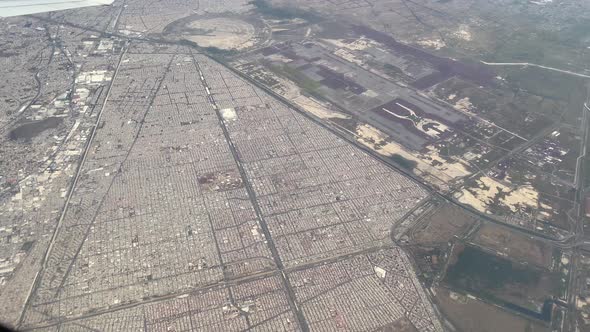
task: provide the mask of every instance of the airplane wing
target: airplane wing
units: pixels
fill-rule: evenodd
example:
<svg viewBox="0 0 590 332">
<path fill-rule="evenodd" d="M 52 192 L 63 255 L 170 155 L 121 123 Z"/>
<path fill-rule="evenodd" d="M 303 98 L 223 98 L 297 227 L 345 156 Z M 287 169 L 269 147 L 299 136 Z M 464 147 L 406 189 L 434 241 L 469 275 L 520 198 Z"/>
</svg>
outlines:
<svg viewBox="0 0 590 332">
<path fill-rule="evenodd" d="M 25 15 L 46 12 L 77 8 L 102 5 L 110 5 L 115 0 L 0 0 L 0 17 L 7 17 Z"/>
</svg>

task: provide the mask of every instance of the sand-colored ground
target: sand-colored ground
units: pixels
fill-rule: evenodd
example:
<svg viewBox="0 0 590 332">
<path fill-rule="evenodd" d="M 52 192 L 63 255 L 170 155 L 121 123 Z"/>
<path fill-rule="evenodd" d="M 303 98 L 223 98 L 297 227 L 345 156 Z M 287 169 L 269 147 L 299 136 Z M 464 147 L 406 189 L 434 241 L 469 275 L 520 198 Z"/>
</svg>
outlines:
<svg viewBox="0 0 590 332">
<path fill-rule="evenodd" d="M 454 37 L 465 41 L 471 41 L 474 39 L 473 38 L 470 27 L 462 23 L 459 27 L 453 34 Z"/>
<path fill-rule="evenodd" d="M 435 290 L 438 307 L 457 329 L 464 331 L 497 332 L 495 331 L 521 331 L 548 332 L 551 330 L 538 322 L 528 320 L 520 316 L 501 309 L 497 307 L 478 300 L 472 296 L 455 293 L 444 288 L 439 288 Z"/>
<path fill-rule="evenodd" d="M 474 108 L 473 104 L 470 102 L 469 97 L 464 97 L 464 98 L 457 100 L 453 105 L 455 109 L 466 112 L 473 112 Z"/>
<path fill-rule="evenodd" d="M 512 212 L 517 212 L 523 207 L 538 208 L 539 193 L 530 185 L 524 185 L 512 188 L 487 176 L 484 176 L 476 180 L 478 186 L 462 189 L 461 196 L 457 198 L 461 203 L 469 205 L 481 212 L 487 212 L 490 205 L 494 202 L 494 198 L 501 193 L 505 195 L 498 200 L 501 204 Z"/>
<path fill-rule="evenodd" d="M 342 48 L 335 51 L 334 50 L 334 54 L 350 62 L 358 65 L 361 66 L 366 62 L 362 58 L 358 57 L 354 54 L 343 48 Z"/>
<path fill-rule="evenodd" d="M 329 108 L 313 98 L 302 95 L 300 95 L 292 99 L 293 102 L 302 108 L 306 111 L 322 119 L 338 118 L 341 119 L 351 119 L 348 115 L 331 110 Z"/>
<path fill-rule="evenodd" d="M 446 46 L 445 42 L 438 38 L 434 38 L 436 39 L 423 39 L 418 41 L 417 44 L 423 47 L 439 50 Z"/>
<path fill-rule="evenodd" d="M 214 47 L 226 50 L 234 49 L 238 50 L 252 47 L 255 43 L 254 39 L 255 35 L 255 28 L 250 24 L 241 20 L 232 18 L 221 17 L 217 18 L 201 19 L 192 22 L 187 26 L 188 28 L 198 30 L 203 32 L 198 34 L 186 32 L 183 37 L 192 41 L 203 47 Z"/>
<path fill-rule="evenodd" d="M 449 182 L 472 174 L 468 162 L 455 158 L 449 161 L 441 156 L 436 148 L 431 146 L 420 153 L 406 148 L 399 144 L 390 140 L 388 135 L 384 133 L 377 128 L 367 124 L 360 124 L 352 131 L 346 128 L 340 127 L 356 137 L 357 141 L 384 156 L 391 157 L 396 155 L 416 163 L 414 173 L 422 177 L 430 183 L 444 190 L 448 187 Z M 271 87 L 275 92 L 288 99 L 306 111 L 322 119 L 352 119 L 349 115 L 333 110 L 322 102 L 301 93 L 301 89 L 294 83 L 270 72 L 263 70 L 266 76 L 270 77 L 277 82 Z M 446 126 L 439 124 L 443 130 L 448 130 Z M 420 127 L 426 123 L 419 123 Z"/>
<path fill-rule="evenodd" d="M 350 119 L 349 115 L 332 110 L 330 107 L 312 97 L 307 96 L 302 94 L 300 88 L 296 84 L 291 81 L 278 76 L 270 72 L 264 72 L 278 82 L 272 89 L 301 108 L 321 119 Z"/>
<path fill-rule="evenodd" d="M 376 45 L 376 42 L 363 37 L 349 43 L 341 39 L 322 39 L 320 40 L 336 46 L 340 48 L 343 48 L 355 51 L 364 50 L 372 46 Z"/>
<path fill-rule="evenodd" d="M 444 184 L 461 177 L 472 174 L 467 168 L 467 164 L 460 160 L 453 162 L 449 162 L 441 157 L 436 149 L 430 148 L 428 153 L 422 154 L 411 151 L 399 144 L 387 140 L 388 136 L 375 127 L 364 123 L 356 128 L 357 141 L 369 147 L 379 153 L 385 156 L 389 156 L 398 155 L 408 160 L 416 162 L 416 167 L 422 177 L 424 173 L 431 174 Z M 431 164 L 436 161 L 437 167 Z M 434 184 L 440 185 L 438 182 Z"/>
</svg>

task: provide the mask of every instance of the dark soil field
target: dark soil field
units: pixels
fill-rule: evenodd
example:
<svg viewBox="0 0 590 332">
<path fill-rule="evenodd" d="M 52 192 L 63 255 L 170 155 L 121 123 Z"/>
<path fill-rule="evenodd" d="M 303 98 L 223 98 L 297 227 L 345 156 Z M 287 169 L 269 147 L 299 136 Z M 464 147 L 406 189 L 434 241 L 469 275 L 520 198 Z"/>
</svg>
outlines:
<svg viewBox="0 0 590 332">
<path fill-rule="evenodd" d="M 55 117 L 51 117 L 43 120 L 26 123 L 12 130 L 9 135 L 12 140 L 30 140 L 46 130 L 56 128 L 63 122 L 63 118 Z"/>
</svg>

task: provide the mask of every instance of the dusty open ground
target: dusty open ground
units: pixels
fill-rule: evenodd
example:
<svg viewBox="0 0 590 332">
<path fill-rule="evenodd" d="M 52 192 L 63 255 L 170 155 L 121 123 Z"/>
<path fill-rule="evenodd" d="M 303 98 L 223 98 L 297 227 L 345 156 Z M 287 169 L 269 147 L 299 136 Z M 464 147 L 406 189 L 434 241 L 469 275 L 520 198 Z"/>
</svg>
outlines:
<svg viewBox="0 0 590 332">
<path fill-rule="evenodd" d="M 475 235 L 473 241 L 477 244 L 499 252 L 506 256 L 516 260 L 529 262 L 545 268 L 550 268 L 552 263 L 553 253 L 553 247 L 545 242 L 533 239 L 520 233 L 515 232 L 505 227 L 491 224 L 487 224 L 482 226 L 480 230 Z"/>
<path fill-rule="evenodd" d="M 193 21 L 187 27 L 199 31 L 203 31 L 203 34 L 191 33 L 186 38 L 196 43 L 202 47 L 214 47 L 227 50 L 232 49 L 241 49 L 253 46 L 255 44 L 252 40 L 255 34 L 255 30 L 252 25 L 244 21 L 238 19 L 222 18 L 212 18 Z"/>
<path fill-rule="evenodd" d="M 245 16 L 240 17 L 232 15 L 192 15 L 180 19 L 166 26 L 163 32 L 166 38 L 183 39 L 194 43 L 201 47 L 227 51 L 231 50 L 236 51 L 248 49 L 258 44 L 263 37 L 261 37 L 260 22 Z"/>
<path fill-rule="evenodd" d="M 468 214 L 461 209 L 446 204 L 429 213 L 425 220 L 420 222 L 419 226 L 415 229 L 413 234 L 415 243 L 428 245 L 429 244 L 446 243 L 466 232 L 476 223 L 476 218 Z"/>
<path fill-rule="evenodd" d="M 459 330 L 464 331 L 496 332 L 499 331 L 519 331 L 549 332 L 550 329 L 540 324 L 509 313 L 495 306 L 485 303 L 473 298 L 450 291 L 445 288 L 440 287 L 436 289 L 436 298 L 439 308 L 446 316 Z"/>
</svg>

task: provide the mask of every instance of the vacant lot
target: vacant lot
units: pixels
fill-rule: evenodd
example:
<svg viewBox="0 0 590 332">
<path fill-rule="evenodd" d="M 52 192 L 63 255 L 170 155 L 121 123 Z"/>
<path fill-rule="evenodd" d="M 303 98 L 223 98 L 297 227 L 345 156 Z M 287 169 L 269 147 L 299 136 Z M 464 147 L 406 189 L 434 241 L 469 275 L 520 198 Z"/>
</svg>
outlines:
<svg viewBox="0 0 590 332">
<path fill-rule="evenodd" d="M 436 299 L 439 308 L 455 327 L 461 331 L 469 331 L 492 332 L 500 331 L 529 332 L 549 332 L 550 329 L 540 324 L 510 313 L 497 307 L 463 295 L 455 293 L 445 288 L 439 287 L 436 291 Z"/>
<path fill-rule="evenodd" d="M 420 245 L 432 245 L 450 242 L 455 236 L 460 236 L 468 231 L 476 222 L 476 218 L 462 209 L 448 204 L 444 204 L 429 213 L 418 225 L 413 232 L 413 243 Z"/>
<path fill-rule="evenodd" d="M 553 256 L 553 247 L 546 243 L 532 238 L 499 225 L 488 224 L 481 227 L 474 237 L 473 242 L 477 244 L 499 252 L 518 261 L 525 261 L 539 266 L 545 268 L 550 268 Z"/>
</svg>

